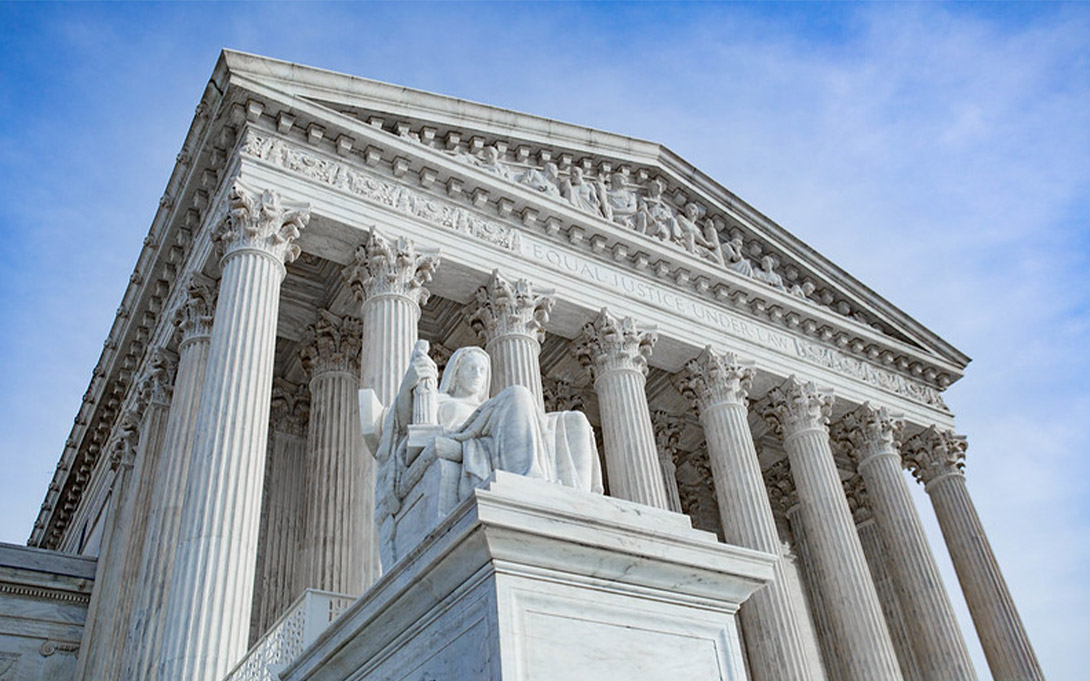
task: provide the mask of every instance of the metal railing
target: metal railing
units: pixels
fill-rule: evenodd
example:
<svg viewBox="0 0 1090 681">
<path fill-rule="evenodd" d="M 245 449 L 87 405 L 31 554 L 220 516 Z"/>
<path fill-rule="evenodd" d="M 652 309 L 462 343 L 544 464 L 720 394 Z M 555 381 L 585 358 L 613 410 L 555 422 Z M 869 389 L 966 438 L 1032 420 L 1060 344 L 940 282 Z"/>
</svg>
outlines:
<svg viewBox="0 0 1090 681">
<path fill-rule="evenodd" d="M 339 616 L 357 599 L 347 595 L 311 589 L 307 589 L 248 652 L 241 662 L 225 677 L 224 681 L 279 681 L 279 674 Z"/>
</svg>

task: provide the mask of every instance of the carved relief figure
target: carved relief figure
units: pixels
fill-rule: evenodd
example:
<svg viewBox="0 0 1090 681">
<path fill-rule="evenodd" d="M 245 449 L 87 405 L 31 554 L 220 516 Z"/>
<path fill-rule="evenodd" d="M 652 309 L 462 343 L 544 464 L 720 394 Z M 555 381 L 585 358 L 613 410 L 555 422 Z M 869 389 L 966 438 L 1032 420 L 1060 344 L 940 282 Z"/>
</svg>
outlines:
<svg viewBox="0 0 1090 681">
<path fill-rule="evenodd" d="M 606 217 L 616 223 L 634 229 L 636 222 L 636 215 L 638 208 L 638 198 L 636 192 L 627 188 L 625 184 L 625 178 L 623 172 L 615 172 L 610 177 L 609 187 L 601 187 L 600 192 L 603 197 L 603 211 Z"/>
<path fill-rule="evenodd" d="M 801 285 L 797 284 L 792 285 L 789 290 L 789 293 L 793 295 L 809 301 L 809 297 L 814 292 L 816 287 L 811 281 L 807 280 L 802 283 Z"/>
<path fill-rule="evenodd" d="M 546 162 L 542 170 L 534 167 L 530 167 L 516 177 L 517 182 L 555 198 L 560 198 L 560 179 L 557 164 L 550 162 Z"/>
<path fill-rule="evenodd" d="M 569 177 L 561 182 L 561 195 L 568 200 L 571 205 L 579 209 L 595 215 L 603 215 L 602 208 L 602 203 L 596 187 L 584 180 L 583 169 L 577 166 L 572 166 Z"/>
<path fill-rule="evenodd" d="M 782 290 L 786 290 L 781 276 L 774 271 L 775 264 L 775 260 L 772 256 L 766 255 L 761 260 L 761 269 L 754 272 L 752 276 L 757 279 L 775 288 Z"/>
<path fill-rule="evenodd" d="M 485 171 L 504 179 L 510 179 L 510 173 L 508 167 L 500 161 L 500 155 L 498 150 L 495 146 L 490 146 L 485 148 L 481 156 L 475 160 L 475 165 Z"/>
<path fill-rule="evenodd" d="M 676 227 L 673 210 L 666 204 L 662 197 L 665 186 L 661 180 L 657 178 L 648 185 L 648 195 L 640 199 L 636 220 L 637 230 L 644 234 L 664 240 L 670 239 L 674 234 Z"/>
<path fill-rule="evenodd" d="M 744 247 L 742 238 L 739 236 L 733 238 L 724 245 L 724 254 L 726 262 L 726 266 L 730 269 L 746 276 L 753 276 L 753 270 L 752 264 L 744 255 Z"/>
</svg>

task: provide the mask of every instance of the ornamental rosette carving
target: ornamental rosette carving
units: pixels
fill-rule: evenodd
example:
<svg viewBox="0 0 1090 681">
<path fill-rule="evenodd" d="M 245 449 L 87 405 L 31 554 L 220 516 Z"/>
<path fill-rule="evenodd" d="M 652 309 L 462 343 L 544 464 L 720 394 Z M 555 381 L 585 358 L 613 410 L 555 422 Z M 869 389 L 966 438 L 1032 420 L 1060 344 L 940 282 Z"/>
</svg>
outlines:
<svg viewBox="0 0 1090 681">
<path fill-rule="evenodd" d="M 520 279 L 512 283 L 500 275 L 498 270 L 494 270 L 487 284 L 476 291 L 476 306 L 468 321 L 483 341 L 488 342 L 511 335 L 532 337 L 539 343 L 544 340 L 545 327 L 555 301 L 551 290 L 535 290 L 527 279 Z"/>
<path fill-rule="evenodd" d="M 766 404 L 761 413 L 779 433 L 783 437 L 809 429 L 825 429 L 829 421 L 833 400 L 832 393 L 817 388 L 813 382 L 803 381 L 792 375 L 781 385 L 769 391 Z"/>
<path fill-rule="evenodd" d="M 865 403 L 849 414 L 831 428 L 831 438 L 843 446 L 851 458 L 860 463 L 880 454 L 897 453 L 897 444 L 900 440 L 904 425 L 902 417 L 892 415 L 886 407 L 873 408 L 869 403 Z"/>
<path fill-rule="evenodd" d="M 873 518 L 869 503 L 869 497 L 862 477 L 857 474 L 842 482 L 849 508 L 855 524 L 859 525 Z"/>
<path fill-rule="evenodd" d="M 361 304 L 379 296 L 396 296 L 407 298 L 419 307 L 425 305 L 430 294 L 424 285 L 431 281 L 440 260 L 438 252 L 418 252 L 412 241 L 404 237 L 399 237 L 391 241 L 380 235 L 376 229 L 372 229 L 367 242 L 356 249 L 353 262 L 344 268 L 343 275 Z"/>
<path fill-rule="evenodd" d="M 619 320 L 603 308 L 595 320 L 584 325 L 582 334 L 576 346 L 576 355 L 579 360 L 590 372 L 593 378 L 615 371 L 635 371 L 646 377 L 648 360 L 658 336 L 651 330 L 641 330 L 630 316 Z"/>
<path fill-rule="evenodd" d="M 213 324 L 218 288 L 214 283 L 199 275 L 191 279 L 187 286 L 186 296 L 174 314 L 173 323 L 180 332 L 182 345 L 193 338 L 210 336 Z"/>
<path fill-rule="evenodd" d="M 716 353 L 709 344 L 699 356 L 686 364 L 687 375 L 681 385 L 683 394 L 690 398 L 699 411 L 721 404 L 728 404 L 746 406 L 748 394 L 755 372 L 752 363 L 743 361 L 733 352 Z"/>
<path fill-rule="evenodd" d="M 786 515 L 788 511 L 798 505 L 798 499 L 795 485 L 787 459 L 781 459 L 762 472 L 772 509 L 782 515 Z"/>
<path fill-rule="evenodd" d="M 172 397 L 177 361 L 173 353 L 161 347 L 157 347 L 152 350 L 136 383 L 137 401 L 141 409 L 147 404 L 169 405 Z"/>
<path fill-rule="evenodd" d="M 292 383 L 282 378 L 276 377 L 273 383 L 270 414 L 270 427 L 275 431 L 298 436 L 305 436 L 309 419 L 310 403 L 310 396 L 307 386 Z"/>
<path fill-rule="evenodd" d="M 905 465 L 917 480 L 926 486 L 937 479 L 951 475 L 963 475 L 967 441 L 965 437 L 957 434 L 950 430 L 940 430 L 933 426 L 907 440 L 902 447 L 902 455 Z"/>
<path fill-rule="evenodd" d="M 547 377 L 543 377 L 542 383 L 545 411 L 550 412 L 582 410 L 584 404 L 583 395 L 571 383 L 562 379 Z"/>
<path fill-rule="evenodd" d="M 327 310 L 320 310 L 318 320 L 307 329 L 308 342 L 299 353 L 304 368 L 312 377 L 331 372 L 344 372 L 358 376 L 362 337 L 362 325 L 359 320 L 349 317 L 343 319 Z"/>
<path fill-rule="evenodd" d="M 300 248 L 295 242 L 309 221 L 311 208 L 307 203 L 284 201 L 277 191 L 255 189 L 236 178 L 229 195 L 229 208 L 227 216 L 214 229 L 212 237 L 222 260 L 233 253 L 244 250 L 257 250 L 267 253 L 282 263 L 291 263 L 300 254 Z"/>
</svg>

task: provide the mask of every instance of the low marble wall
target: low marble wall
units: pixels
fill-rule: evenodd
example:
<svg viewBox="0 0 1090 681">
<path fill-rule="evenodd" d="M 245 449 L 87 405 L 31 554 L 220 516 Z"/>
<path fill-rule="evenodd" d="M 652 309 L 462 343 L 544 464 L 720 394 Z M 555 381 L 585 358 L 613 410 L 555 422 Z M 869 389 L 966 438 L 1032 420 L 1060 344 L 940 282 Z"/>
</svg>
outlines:
<svg viewBox="0 0 1090 681">
<path fill-rule="evenodd" d="M 64 554 L 52 551 L 0 543 L 0 678 L 4 681 L 70 681 L 74 676 L 79 648 L 96 569 L 96 559 Z"/>
</svg>

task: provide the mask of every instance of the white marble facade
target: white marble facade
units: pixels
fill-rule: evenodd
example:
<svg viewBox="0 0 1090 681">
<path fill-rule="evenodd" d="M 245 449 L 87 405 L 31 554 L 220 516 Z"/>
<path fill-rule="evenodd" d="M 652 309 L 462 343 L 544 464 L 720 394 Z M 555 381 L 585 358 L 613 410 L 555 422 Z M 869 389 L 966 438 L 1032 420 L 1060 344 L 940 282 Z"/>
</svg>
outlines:
<svg viewBox="0 0 1090 681">
<path fill-rule="evenodd" d="M 28 543 L 44 550 L 98 555 L 97 577 L 76 667 L 63 678 L 217 681 L 252 677 L 240 662 L 255 640 L 265 655 L 303 595 L 333 591 L 358 600 L 333 627 L 347 658 L 322 637 L 288 670 L 290 679 L 343 678 L 373 663 L 375 678 L 410 678 L 421 652 L 452 644 L 436 669 L 488 678 L 691 678 L 855 681 L 976 679 L 950 605 L 960 585 L 995 680 L 1044 678 L 963 482 L 966 444 L 941 393 L 962 374 L 969 359 L 662 145 L 265 58 L 225 51 L 198 108 Z M 384 664 L 365 647 L 372 616 L 417 580 L 445 580 L 454 601 L 420 594 L 413 617 L 396 624 L 416 636 Z M 934 505 L 961 584 L 942 584 L 908 491 L 911 471 Z M 514 562 L 502 544 L 520 532 L 529 546 L 569 551 L 546 534 L 547 516 L 596 547 L 559 566 L 536 554 Z M 681 563 L 731 593 L 713 604 L 679 573 Z M 478 564 L 427 565 L 424 556 L 443 547 Z M 523 675 L 482 671 L 510 654 Z M 582 650 L 584 663 L 555 667 L 558 650 Z M 467 643 L 472 621 L 495 625 L 477 645 Z M 622 534 L 647 555 L 625 565 Z M 661 619 L 659 627 L 636 628 L 637 613 Z M 479 610 L 427 620 L 446 606 Z M 608 630 L 606 650 L 582 644 Z M 679 545 L 696 552 L 671 563 Z"/>
</svg>

